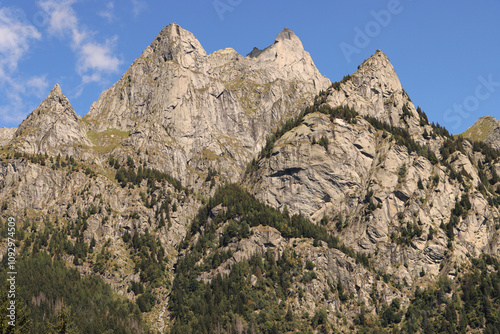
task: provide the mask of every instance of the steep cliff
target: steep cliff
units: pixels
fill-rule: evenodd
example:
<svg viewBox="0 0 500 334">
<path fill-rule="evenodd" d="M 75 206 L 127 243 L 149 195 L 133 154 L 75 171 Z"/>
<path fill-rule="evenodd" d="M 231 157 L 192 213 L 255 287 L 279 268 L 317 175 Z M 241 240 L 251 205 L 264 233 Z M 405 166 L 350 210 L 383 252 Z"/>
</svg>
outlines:
<svg viewBox="0 0 500 334">
<path fill-rule="evenodd" d="M 329 85 L 329 81 L 318 72 L 310 56 L 303 48 L 299 39 L 288 28 L 279 34 L 274 43 L 259 55 L 242 56 L 232 49 L 219 50 L 208 55 L 193 34 L 172 23 L 163 30 L 114 86 L 104 92 L 85 117 L 90 129 L 99 133 L 109 128 L 130 133 L 123 141 L 123 148 L 112 151 L 116 156 L 140 151 L 139 157 L 148 160 L 149 164 L 159 169 L 171 171 L 184 182 L 198 188 L 205 178 L 208 168 L 219 171 L 223 176 L 235 181 L 251 157 L 259 151 L 267 134 L 283 120 L 312 101 L 313 96 Z"/>
</svg>

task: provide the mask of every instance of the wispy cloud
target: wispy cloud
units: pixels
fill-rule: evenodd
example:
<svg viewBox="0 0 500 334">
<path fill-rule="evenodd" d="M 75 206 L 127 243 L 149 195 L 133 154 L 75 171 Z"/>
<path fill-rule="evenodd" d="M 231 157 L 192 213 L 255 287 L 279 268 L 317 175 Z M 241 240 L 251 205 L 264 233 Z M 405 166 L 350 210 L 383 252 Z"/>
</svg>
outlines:
<svg viewBox="0 0 500 334">
<path fill-rule="evenodd" d="M 112 47 L 116 41 L 116 37 L 111 40 L 107 40 L 105 44 L 101 44 L 90 42 L 83 45 L 80 54 L 80 60 L 78 68 L 78 72 L 85 75 L 84 81 L 88 82 L 101 80 L 100 73 L 104 72 L 107 73 L 113 73 L 118 72 L 121 62 L 122 61 L 112 55 Z M 92 75 L 84 74 L 90 72 L 88 71 L 94 72 Z"/>
<path fill-rule="evenodd" d="M 60 39 L 69 35 L 71 37 L 74 47 L 78 47 L 85 38 L 87 34 L 84 29 L 79 28 L 79 23 L 75 12 L 72 6 L 76 1 L 74 0 L 43 0 L 38 3 L 43 11 L 48 14 L 48 27 L 47 27 L 49 34 L 58 36 Z"/>
<path fill-rule="evenodd" d="M 2 7 L 0 10 L 0 87 L 2 90 L 2 95 L 0 99 L 0 121 L 7 124 L 18 123 L 26 116 L 27 108 L 24 101 L 27 96 L 32 95 L 38 96 L 45 89 L 47 85 L 45 77 L 36 77 L 24 78 L 19 75 L 18 70 L 18 66 L 21 60 L 27 55 L 32 44 L 40 40 L 42 35 L 27 19 L 24 12 L 20 9 L 15 7 Z"/>
<path fill-rule="evenodd" d="M 41 99 L 45 97 L 44 95 L 49 87 L 49 84 L 45 75 L 41 76 L 38 76 L 32 77 L 26 81 L 26 86 L 30 92 L 30 93 Z"/>
<path fill-rule="evenodd" d="M 113 2 L 109 2 L 108 4 L 107 2 L 106 8 L 98 12 L 98 15 L 108 20 L 109 23 L 113 22 L 116 18 L 116 17 L 113 12 L 114 8 L 114 4 Z"/>
<path fill-rule="evenodd" d="M 131 0 L 132 4 L 132 11 L 134 15 L 135 16 L 137 17 L 142 12 L 147 9 L 147 5 L 145 1 L 143 0 Z"/>
<path fill-rule="evenodd" d="M 41 39 L 41 34 L 34 26 L 26 22 L 24 14 L 20 9 L 5 7 L 0 9 L 0 71 L 4 74 L 16 70 L 19 61 L 27 52 L 31 43 L 35 40 Z"/>
<path fill-rule="evenodd" d="M 80 23 L 77 15 L 72 6 L 77 0 L 41 0 L 38 5 L 49 15 L 48 30 L 49 34 L 62 38 L 69 38 L 71 42 L 71 47 L 77 56 L 78 62 L 76 69 L 84 84 L 95 81 L 100 81 L 102 77 L 101 73 L 115 73 L 119 71 L 119 67 L 123 61 L 113 55 L 113 48 L 116 43 L 117 37 L 105 41 L 105 43 L 100 43 L 93 40 L 95 33 Z M 114 4 L 110 3 L 112 8 Z M 108 3 L 108 9 L 110 8 Z"/>
</svg>

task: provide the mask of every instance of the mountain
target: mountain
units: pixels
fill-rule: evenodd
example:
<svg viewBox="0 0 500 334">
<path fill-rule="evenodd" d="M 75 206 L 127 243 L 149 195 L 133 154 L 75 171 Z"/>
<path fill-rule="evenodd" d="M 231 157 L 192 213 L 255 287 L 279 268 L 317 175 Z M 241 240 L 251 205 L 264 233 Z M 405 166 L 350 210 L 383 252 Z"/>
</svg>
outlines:
<svg viewBox="0 0 500 334">
<path fill-rule="evenodd" d="M 465 138 L 467 138 L 473 141 L 477 141 L 484 142 L 496 149 L 500 149 L 500 125 L 498 120 L 493 117 L 489 116 L 485 116 L 480 118 L 469 128 L 465 132 L 461 134 Z"/>
<path fill-rule="evenodd" d="M 318 72 L 310 56 L 303 48 L 301 41 L 289 28 L 278 34 L 275 42 L 258 55 L 254 54 L 244 57 L 229 48 L 207 54 L 197 39 L 190 33 L 174 23 L 164 28 L 153 42 L 131 66 L 119 81 L 100 96 L 84 119 L 89 125 L 89 129 L 101 133 L 107 129 L 115 129 L 129 134 L 123 141 L 123 146 L 109 151 L 113 154 L 125 156 L 136 152 L 139 159 L 147 160 L 155 168 L 171 172 L 182 181 L 196 188 L 200 187 L 206 177 L 207 169 L 218 170 L 223 177 L 236 181 L 249 160 L 260 150 L 268 133 L 296 111 L 308 104 L 319 91 L 327 88 L 330 82 Z"/>
<path fill-rule="evenodd" d="M 0 130 L 4 146 L 0 153 L 0 248 L 4 255 L 8 247 L 9 217 L 16 218 L 17 258 L 18 272 L 34 272 L 38 275 L 18 275 L 19 319 L 33 333 L 66 327 L 79 332 L 158 333 L 352 333 L 495 332 L 500 324 L 500 209 L 500 151 L 494 148 L 497 120 L 482 117 L 464 136 L 452 136 L 442 126 L 430 122 L 424 112 L 409 98 L 387 56 L 379 49 L 361 64 L 356 72 L 332 82 L 321 75 L 295 33 L 286 27 L 267 48 L 242 56 L 230 48 L 207 54 L 195 36 L 174 23 L 164 28 L 115 84 L 103 93 L 82 120 L 77 116 L 58 85 L 16 130 Z M 8 257 L 4 256 L 0 279 L 7 279 Z"/>
<path fill-rule="evenodd" d="M 80 119 L 75 112 L 67 99 L 62 92 L 60 86 L 56 84 L 51 91 L 46 99 L 20 124 L 9 144 L 10 149 L 31 154 L 46 153 L 53 155 L 61 154 L 68 155 L 74 155 L 83 151 L 83 148 L 91 145 Z"/>
</svg>

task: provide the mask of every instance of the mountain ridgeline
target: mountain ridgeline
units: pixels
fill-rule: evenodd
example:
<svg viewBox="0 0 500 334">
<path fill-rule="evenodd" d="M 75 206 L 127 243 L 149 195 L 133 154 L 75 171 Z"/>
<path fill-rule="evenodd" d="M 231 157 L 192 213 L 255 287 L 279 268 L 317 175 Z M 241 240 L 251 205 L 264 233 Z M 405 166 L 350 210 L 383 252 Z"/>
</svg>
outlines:
<svg viewBox="0 0 500 334">
<path fill-rule="evenodd" d="M 451 136 L 443 126 L 433 123 L 405 92 L 387 56 L 379 49 L 359 66 L 357 71 L 334 83 L 320 74 L 294 31 L 285 28 L 270 46 L 243 56 L 229 48 L 207 54 L 195 36 L 174 23 L 164 28 L 115 84 L 104 92 L 83 118 L 77 116 L 58 84 L 17 129 L 0 129 L 0 229 L 2 257 L 0 276 L 5 283 L 7 268 L 8 217 L 15 217 L 18 272 L 18 322 L 25 332 L 127 333 L 499 333 L 500 323 L 500 142 L 498 120 L 485 116 L 461 136 Z M 7 286 L 3 286 L 0 303 L 7 307 Z M 1 320 L 2 329 L 7 327 L 7 318 Z"/>
</svg>

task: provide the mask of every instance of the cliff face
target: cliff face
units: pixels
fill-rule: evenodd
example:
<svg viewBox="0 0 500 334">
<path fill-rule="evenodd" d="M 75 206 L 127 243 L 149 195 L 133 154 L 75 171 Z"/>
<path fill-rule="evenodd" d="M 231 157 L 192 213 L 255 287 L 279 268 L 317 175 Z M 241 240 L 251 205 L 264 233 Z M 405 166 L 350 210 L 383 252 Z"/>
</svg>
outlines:
<svg viewBox="0 0 500 334">
<path fill-rule="evenodd" d="M 310 321 L 304 314 L 325 310 L 326 325 L 349 331 L 362 311 L 380 317 L 395 299 L 404 308 L 410 304 L 417 287 L 434 286 L 439 278 L 455 279 L 471 258 L 486 254 L 499 258 L 500 155 L 493 149 L 449 136 L 444 129 L 429 123 L 425 114 L 412 104 L 387 57 L 379 50 L 359 66 L 356 72 L 333 84 L 319 73 L 298 37 L 286 27 L 267 49 L 255 49 L 244 58 L 231 48 L 208 54 L 192 34 L 174 23 L 164 28 L 116 84 L 104 92 L 82 121 L 76 114 L 58 85 L 16 130 L 0 130 L 1 144 L 7 144 L 0 154 L 0 200 L 3 218 L 12 215 L 30 223 L 21 227 L 40 249 L 50 252 L 55 248 L 35 240 L 56 234 L 50 225 L 67 232 L 67 239 L 74 246 L 95 244 L 95 252 L 68 252 L 61 254 L 68 265 L 87 275 L 99 275 L 120 294 L 144 306 L 143 296 L 151 292 L 158 300 L 144 309 L 144 319 L 162 333 L 168 326 L 184 326 L 183 314 L 192 317 L 197 308 L 186 303 L 209 295 L 210 287 L 236 268 L 246 285 L 248 318 L 242 310 L 226 328 L 252 328 L 255 315 L 278 309 L 302 321 L 299 327 L 309 331 Z M 495 147 L 498 122 L 483 118 L 468 133 Z M 254 300 L 263 290 L 275 294 L 275 301 Z M 226 186 L 215 192 L 216 186 L 230 182 L 241 185 L 238 191 Z M 257 255 L 261 260 L 237 267 Z M 136 294 L 138 283 L 148 290 Z M 280 276 L 276 270 L 291 270 Z M 184 300 L 182 311 L 175 306 Z M 27 250 L 35 249 L 30 240 Z M 191 297 L 203 290 L 207 294 Z"/>
<path fill-rule="evenodd" d="M 498 235 L 495 224 L 499 213 L 497 207 L 488 205 L 490 195 L 477 190 L 481 181 L 477 167 L 478 160 L 484 161 L 484 156 L 474 152 L 469 142 L 463 142 L 461 151 L 448 151 L 444 157 L 441 147 L 445 138 L 435 134 L 433 127 L 423 120 L 402 88 L 386 56 L 378 51 L 359 67 L 358 71 L 342 82 L 333 84 L 322 100 L 332 109 L 345 105 L 357 110 L 358 116 L 353 120 L 337 117 L 329 117 L 328 113 L 314 112 L 307 114 L 299 125 L 281 136 L 268 156 L 258 160 L 255 172 L 245 178 L 244 184 L 263 202 L 281 209 L 287 208 L 291 213 L 301 213 L 318 222 L 325 216 L 330 228 L 336 231 L 345 243 L 358 251 L 378 254 L 375 261 L 380 268 L 387 268 L 400 281 L 413 282 L 421 268 L 437 277 L 447 260 L 464 258 L 468 253 L 475 256 L 486 253 L 498 256 Z M 452 231 L 456 237 L 452 248 L 442 227 L 455 217 L 457 221 Z M 456 205 L 465 196 L 471 202 L 466 211 L 456 218 Z M 410 226 L 420 232 L 405 243 L 399 237 Z M 492 161 L 487 168 L 488 176 L 499 165 Z M 405 133 L 390 132 L 394 127 L 406 129 Z M 373 121 L 373 117 L 385 124 L 385 128 Z M 495 189 L 498 180 L 494 180 L 490 189 Z M 457 172 L 467 176 L 457 178 Z"/>
<path fill-rule="evenodd" d="M 31 154 L 46 153 L 53 155 L 61 154 L 68 155 L 75 155 L 83 152 L 85 148 L 91 146 L 91 143 L 87 136 L 81 121 L 71 106 L 68 100 L 63 94 L 59 85 L 55 85 L 49 95 L 20 125 L 9 144 L 10 149 Z"/>
<path fill-rule="evenodd" d="M 319 73 L 308 53 L 304 50 L 300 41 L 290 29 L 279 34 L 274 43 L 260 54 L 243 57 L 232 49 L 220 50 L 208 55 L 195 37 L 189 32 L 172 23 L 161 31 L 153 42 L 131 66 L 119 82 L 102 94 L 85 118 L 90 128 L 98 132 L 111 128 L 131 133 L 123 143 L 126 148 L 120 153 L 141 151 L 142 157 L 158 168 L 175 172 L 175 176 L 198 188 L 208 168 L 220 171 L 224 176 L 234 181 L 254 154 L 260 150 L 266 135 L 284 119 L 310 102 L 315 94 L 329 85 L 329 81 Z"/>
<path fill-rule="evenodd" d="M 11 141 L 14 136 L 15 132 L 16 132 L 17 128 L 9 128 L 3 127 L 1 128 L 0 129 L 0 146 L 3 146 L 7 144 Z"/>
</svg>

